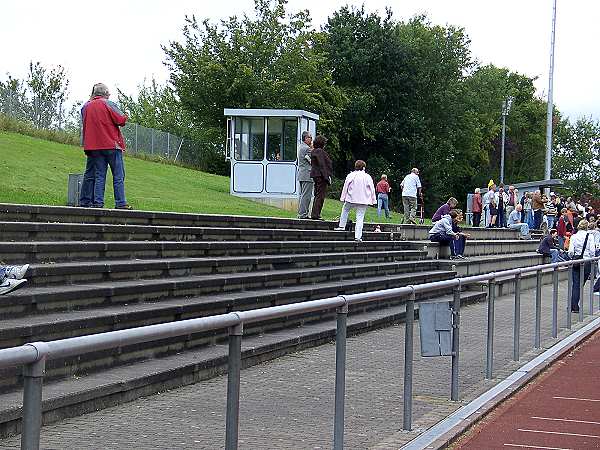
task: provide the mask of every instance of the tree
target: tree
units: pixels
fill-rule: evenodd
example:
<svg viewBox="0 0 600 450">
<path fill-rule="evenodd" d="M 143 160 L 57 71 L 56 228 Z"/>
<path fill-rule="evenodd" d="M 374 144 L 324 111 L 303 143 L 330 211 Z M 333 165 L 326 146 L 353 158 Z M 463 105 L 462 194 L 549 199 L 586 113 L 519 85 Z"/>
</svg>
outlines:
<svg viewBox="0 0 600 450">
<path fill-rule="evenodd" d="M 170 80 L 185 110 L 189 111 L 195 124 L 202 128 L 207 138 L 215 142 L 224 142 L 225 124 L 223 109 L 227 107 L 250 108 L 287 108 L 304 109 L 321 114 L 320 128 L 331 133 L 338 121 L 338 106 L 343 100 L 338 90 L 332 83 L 323 54 L 314 48 L 319 35 L 311 29 L 311 21 L 308 11 L 301 11 L 287 16 L 285 10 L 286 0 L 255 0 L 255 19 L 244 15 L 240 18 L 234 16 L 217 24 L 212 24 L 208 20 L 198 21 L 195 16 L 186 17 L 186 24 L 183 29 L 184 43 L 172 42 L 163 48 L 167 56 L 167 65 L 171 71 Z M 332 149 L 336 147 L 335 133 L 330 142 Z"/>
<path fill-rule="evenodd" d="M 0 81 L 0 113 L 22 120 L 26 118 L 27 110 L 27 95 L 26 88 L 21 80 L 14 78 L 9 74 L 7 74 L 7 80 L 4 82 Z"/>
<path fill-rule="evenodd" d="M 66 115 L 66 109 L 65 107 L 68 96 L 68 90 L 69 82 L 64 68 L 59 65 L 50 69 L 46 68 L 39 62 L 35 63 L 31 62 L 29 68 L 29 74 L 26 82 L 29 89 L 28 116 L 35 126 L 39 128 L 62 128 Z"/>
<path fill-rule="evenodd" d="M 599 174 L 600 162 L 600 123 L 589 117 L 578 118 L 573 124 L 568 120 L 559 118 L 554 135 L 554 145 L 552 175 L 565 181 L 565 185 L 571 194 L 578 196 L 589 193 L 595 196 L 600 195 L 600 178 Z"/>
</svg>

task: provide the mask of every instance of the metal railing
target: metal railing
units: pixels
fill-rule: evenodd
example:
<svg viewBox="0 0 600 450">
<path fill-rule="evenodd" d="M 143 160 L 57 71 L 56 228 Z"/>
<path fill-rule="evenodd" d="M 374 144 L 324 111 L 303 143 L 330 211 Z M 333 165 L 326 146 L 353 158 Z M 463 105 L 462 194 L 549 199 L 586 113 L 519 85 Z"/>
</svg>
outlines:
<svg viewBox="0 0 600 450">
<path fill-rule="evenodd" d="M 520 322 L 520 292 L 522 275 L 536 273 L 535 318 L 535 332 L 534 347 L 541 348 L 541 318 L 542 276 L 545 271 L 552 271 L 552 338 L 558 336 L 558 301 L 559 269 L 568 268 L 569 274 L 566 321 L 567 329 L 571 328 L 571 302 L 573 266 L 578 264 L 580 273 L 584 275 L 584 265 L 591 262 L 591 280 L 595 279 L 596 263 L 600 257 L 526 267 L 480 275 L 433 282 L 359 294 L 345 295 L 324 299 L 225 314 L 46 342 L 38 342 L 0 350 L 0 368 L 24 366 L 23 414 L 21 440 L 21 449 L 38 450 L 42 418 L 42 384 L 46 361 L 80 355 L 89 352 L 212 330 L 229 328 L 226 430 L 225 449 L 230 450 L 238 448 L 239 399 L 240 395 L 241 347 L 244 324 L 312 312 L 336 309 L 336 361 L 333 448 L 339 450 L 343 449 L 346 354 L 346 334 L 348 307 L 352 305 L 402 297 L 407 297 L 406 306 L 404 373 L 404 404 L 403 429 L 410 430 L 412 425 L 413 335 L 416 295 L 444 289 L 453 289 L 452 313 L 453 317 L 452 362 L 450 398 L 456 402 L 459 398 L 458 386 L 460 347 L 459 335 L 460 325 L 461 291 L 467 285 L 488 282 L 486 378 L 492 378 L 494 353 L 494 307 L 496 284 L 513 278 L 515 283 L 514 322 L 514 359 L 519 360 Z M 580 320 L 584 319 L 583 296 L 585 278 L 580 275 Z M 593 290 L 590 286 L 589 311 L 593 315 Z"/>
</svg>

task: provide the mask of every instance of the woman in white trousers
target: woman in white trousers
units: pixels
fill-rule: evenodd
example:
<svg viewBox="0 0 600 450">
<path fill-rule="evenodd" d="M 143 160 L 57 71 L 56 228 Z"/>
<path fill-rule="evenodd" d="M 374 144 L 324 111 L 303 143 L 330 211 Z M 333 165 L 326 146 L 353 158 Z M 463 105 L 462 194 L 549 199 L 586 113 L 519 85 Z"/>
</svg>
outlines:
<svg viewBox="0 0 600 450">
<path fill-rule="evenodd" d="M 334 229 L 340 231 L 345 230 L 346 223 L 351 209 L 355 207 L 356 211 L 355 241 L 362 242 L 362 232 L 365 214 L 368 206 L 377 203 L 374 184 L 371 176 L 365 173 L 366 163 L 360 159 L 355 162 L 355 170 L 347 175 L 341 195 L 340 200 L 344 202 L 338 227 Z"/>
</svg>

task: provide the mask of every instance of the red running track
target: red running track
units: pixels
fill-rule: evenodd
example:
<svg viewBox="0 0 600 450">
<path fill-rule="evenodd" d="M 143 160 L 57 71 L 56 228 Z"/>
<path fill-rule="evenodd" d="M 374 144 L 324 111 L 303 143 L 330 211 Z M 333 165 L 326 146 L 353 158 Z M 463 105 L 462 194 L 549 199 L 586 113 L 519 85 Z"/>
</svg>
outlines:
<svg viewBox="0 0 600 450">
<path fill-rule="evenodd" d="M 593 336 L 553 365 L 545 372 L 513 397 L 502 404 L 456 444 L 453 448 L 485 450 L 501 449 L 505 450 L 532 449 L 600 449 L 600 331 L 597 331 Z"/>
</svg>

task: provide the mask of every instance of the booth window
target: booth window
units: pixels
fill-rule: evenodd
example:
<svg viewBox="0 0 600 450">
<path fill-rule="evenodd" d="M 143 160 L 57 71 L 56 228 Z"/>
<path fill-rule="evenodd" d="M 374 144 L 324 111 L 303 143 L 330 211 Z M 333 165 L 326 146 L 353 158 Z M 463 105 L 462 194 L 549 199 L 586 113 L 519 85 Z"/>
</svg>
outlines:
<svg viewBox="0 0 600 450">
<path fill-rule="evenodd" d="M 235 159 L 239 161 L 244 160 L 250 160 L 259 161 L 263 160 L 265 139 L 264 128 L 264 118 L 250 118 L 236 117 L 235 122 Z"/>
<path fill-rule="evenodd" d="M 268 118 L 267 127 L 267 159 L 270 161 L 295 161 L 297 157 L 297 143 L 298 123 L 297 119 Z"/>
</svg>

